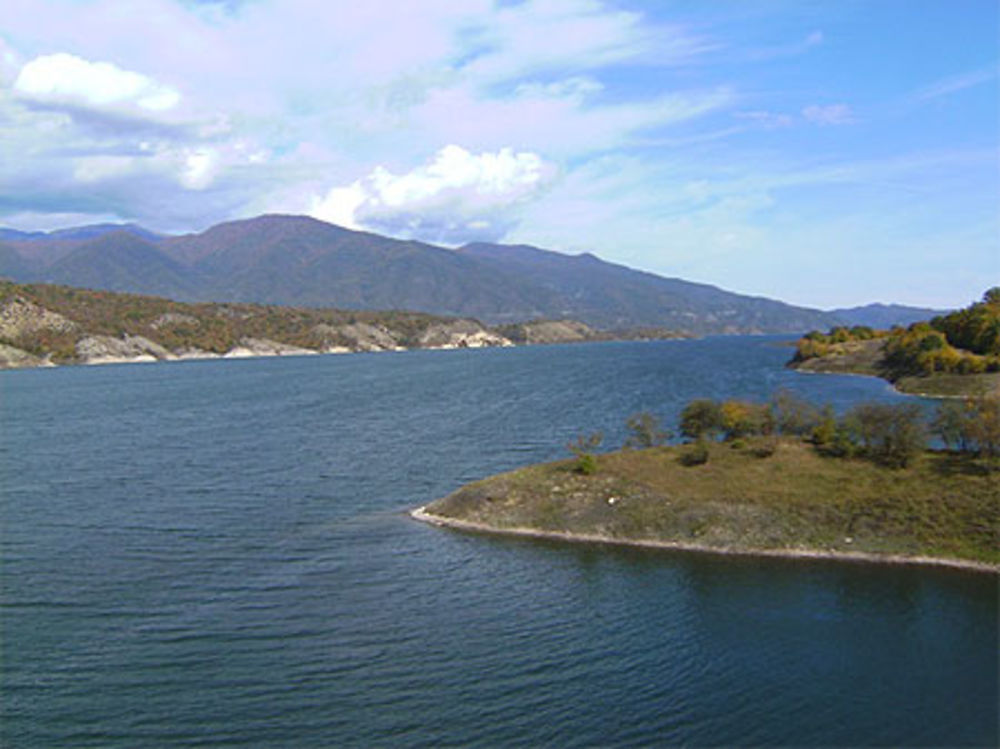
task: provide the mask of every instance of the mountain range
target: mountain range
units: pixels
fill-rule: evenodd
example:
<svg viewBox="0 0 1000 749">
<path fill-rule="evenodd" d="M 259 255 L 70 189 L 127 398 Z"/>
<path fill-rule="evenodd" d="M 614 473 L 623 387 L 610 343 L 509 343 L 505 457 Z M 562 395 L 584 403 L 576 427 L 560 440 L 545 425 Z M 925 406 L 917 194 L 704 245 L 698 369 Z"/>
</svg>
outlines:
<svg viewBox="0 0 1000 749">
<path fill-rule="evenodd" d="M 604 261 L 591 254 L 569 255 L 529 246 L 475 243 L 454 249 L 351 230 L 303 216 L 269 215 L 223 223 L 198 233 L 166 237 L 132 224 L 104 224 L 44 233 L 0 229 L 0 275 L 21 282 L 41 282 L 162 296 L 182 301 L 247 302 L 296 306 L 362 309 L 400 309 L 478 319 L 491 325 L 537 319 L 574 319 L 603 330 L 653 326 L 700 334 L 731 333 L 792 333 L 842 324 L 868 324 L 876 318 L 880 327 L 930 317 L 939 311 L 896 306 L 873 306 L 827 312 L 726 291 L 710 285 L 659 276 Z"/>
</svg>

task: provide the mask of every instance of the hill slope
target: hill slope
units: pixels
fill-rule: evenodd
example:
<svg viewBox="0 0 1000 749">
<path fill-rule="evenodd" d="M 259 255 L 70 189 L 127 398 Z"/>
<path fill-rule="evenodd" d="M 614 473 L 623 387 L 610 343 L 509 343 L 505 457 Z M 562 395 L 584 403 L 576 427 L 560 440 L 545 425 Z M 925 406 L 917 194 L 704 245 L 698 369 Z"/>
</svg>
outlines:
<svg viewBox="0 0 1000 749">
<path fill-rule="evenodd" d="M 474 257 L 498 271 L 517 276 L 526 282 L 537 278 L 553 295 L 558 308 L 545 310 L 545 316 L 575 318 L 603 328 L 657 325 L 703 333 L 762 333 L 793 332 L 829 322 L 830 316 L 820 311 L 797 307 L 773 300 L 737 294 L 709 285 L 662 277 L 604 261 L 591 254 L 569 256 L 524 245 L 511 246 L 494 244 L 478 243 L 464 246 L 459 252 Z"/>
<path fill-rule="evenodd" d="M 949 311 L 929 308 L 912 307 L 904 305 L 876 303 L 852 308 L 840 308 L 829 311 L 835 316 L 845 325 L 850 326 L 862 325 L 878 329 L 885 329 L 898 325 L 908 325 L 946 313 Z"/>
<path fill-rule="evenodd" d="M 133 225 L 85 227 L 42 236 L 14 236 L 5 243 L 24 258 L 4 257 L 1 272 L 16 280 L 45 281 L 123 291 L 163 294 L 186 301 L 243 302 L 364 309 L 411 309 L 435 314 L 475 317 L 489 323 L 510 323 L 542 318 L 573 318 L 598 328 L 668 327 L 692 333 L 789 333 L 837 324 L 839 319 L 828 313 L 724 291 L 712 286 L 662 277 L 609 263 L 589 254 L 570 256 L 533 247 L 475 244 L 456 250 L 350 230 L 305 217 L 272 215 L 221 224 L 197 234 L 162 238 Z"/>
</svg>

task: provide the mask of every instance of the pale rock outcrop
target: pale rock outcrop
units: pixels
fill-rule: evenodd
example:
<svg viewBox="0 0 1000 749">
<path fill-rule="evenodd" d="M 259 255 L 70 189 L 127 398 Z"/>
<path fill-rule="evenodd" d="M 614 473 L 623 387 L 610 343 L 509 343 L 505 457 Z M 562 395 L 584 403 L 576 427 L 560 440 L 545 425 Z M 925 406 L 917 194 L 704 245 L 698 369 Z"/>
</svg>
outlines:
<svg viewBox="0 0 1000 749">
<path fill-rule="evenodd" d="M 184 325 L 195 326 L 199 325 L 198 319 L 190 315 L 179 313 L 169 312 L 160 315 L 150 323 L 149 327 L 155 330 L 176 325 Z"/>
<path fill-rule="evenodd" d="M 177 358 L 172 353 L 162 346 L 144 337 L 126 335 L 121 338 L 102 335 L 90 335 L 76 342 L 76 354 L 84 364 L 99 364 L 133 362 L 150 362 Z"/>
<path fill-rule="evenodd" d="M 221 354 L 216 353 L 192 347 L 187 347 L 174 350 L 173 355 L 179 360 L 190 360 L 213 359 L 221 358 Z"/>
<path fill-rule="evenodd" d="M 348 325 L 338 326 L 337 331 L 341 337 L 346 340 L 350 349 L 356 351 L 395 351 L 404 350 L 397 339 L 385 328 L 364 323 L 353 323 Z"/>
<path fill-rule="evenodd" d="M 76 330 L 78 325 L 60 314 L 53 312 L 20 297 L 14 297 L 0 308 L 0 337 L 8 339 L 15 339 L 20 336 L 33 334 L 42 331 L 69 332 Z"/>
<path fill-rule="evenodd" d="M 312 355 L 318 353 L 313 350 L 282 343 L 268 339 L 250 337 L 241 339 L 240 344 L 224 354 L 223 358 L 245 358 L 263 356 L 287 356 Z"/>
<path fill-rule="evenodd" d="M 596 336 L 595 331 L 586 324 L 573 320 L 561 320 L 557 321 L 542 321 L 525 323 L 520 326 L 526 343 L 537 344 L 575 342 L 590 340 Z"/>
<path fill-rule="evenodd" d="M 0 343 L 0 369 L 10 369 L 27 368 L 47 366 L 54 366 L 50 360 L 41 358 L 15 347 L 6 344 Z"/>
<path fill-rule="evenodd" d="M 509 339 L 485 329 L 476 321 L 462 319 L 430 326 L 419 338 L 420 346 L 426 348 L 450 349 L 463 348 L 476 348 L 514 345 Z"/>
</svg>

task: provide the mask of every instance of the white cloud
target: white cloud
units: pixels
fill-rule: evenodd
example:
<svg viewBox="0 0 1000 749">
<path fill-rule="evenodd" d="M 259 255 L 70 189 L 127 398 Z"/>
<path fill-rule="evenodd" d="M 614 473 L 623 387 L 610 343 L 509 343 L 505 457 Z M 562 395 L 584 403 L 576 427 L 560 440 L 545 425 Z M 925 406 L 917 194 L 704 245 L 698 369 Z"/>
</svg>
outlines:
<svg viewBox="0 0 1000 749">
<path fill-rule="evenodd" d="M 818 105 L 813 105 L 805 107 L 802 111 L 803 117 L 808 121 L 821 125 L 840 125 L 853 124 L 857 122 L 850 107 L 845 104 L 833 104 L 824 106 Z"/>
<path fill-rule="evenodd" d="M 532 98 L 571 98 L 581 100 L 604 89 L 603 84 L 589 77 L 576 76 L 565 79 L 546 83 L 531 82 L 519 85 L 514 92 L 517 97 Z"/>
<path fill-rule="evenodd" d="M 912 98 L 917 101 L 924 101 L 950 95 L 991 81 L 998 77 L 998 69 L 996 65 L 979 69 L 937 81 L 923 88 L 915 93 Z"/>
<path fill-rule="evenodd" d="M 14 90 L 20 95 L 32 101 L 50 105 L 72 105 L 100 109 L 132 108 L 149 113 L 157 113 L 174 108 L 180 101 L 180 94 L 175 90 L 139 73 L 122 69 L 109 62 L 89 61 L 68 53 L 38 56 L 23 66 L 14 84 Z"/>
<path fill-rule="evenodd" d="M 781 128 L 791 126 L 794 120 L 792 116 L 782 113 L 777 113 L 764 110 L 751 110 L 737 112 L 732 115 L 738 119 L 749 121 L 760 125 L 767 129 Z"/>
<path fill-rule="evenodd" d="M 404 236 L 413 236 L 454 244 L 474 238 L 499 239 L 516 221 L 514 213 L 518 205 L 541 190 L 554 177 L 555 169 L 538 155 L 530 152 L 515 152 L 509 148 L 474 154 L 454 144 L 443 148 L 427 163 L 405 174 L 396 175 L 379 165 L 368 176 L 345 187 L 333 188 L 321 198 L 314 198 L 310 212 L 315 217 L 355 228 L 364 227 Z"/>
</svg>

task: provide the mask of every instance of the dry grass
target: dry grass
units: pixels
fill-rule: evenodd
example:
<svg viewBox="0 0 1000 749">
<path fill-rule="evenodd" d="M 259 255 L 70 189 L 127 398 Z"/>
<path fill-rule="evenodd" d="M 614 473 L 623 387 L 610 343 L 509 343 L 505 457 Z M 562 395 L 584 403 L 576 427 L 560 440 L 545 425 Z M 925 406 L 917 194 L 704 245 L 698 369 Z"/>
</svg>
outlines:
<svg viewBox="0 0 1000 749">
<path fill-rule="evenodd" d="M 770 457 L 757 457 L 753 443 L 738 451 L 725 444 L 711 444 L 709 462 L 698 466 L 683 466 L 678 458 L 683 448 L 656 448 L 599 455 L 597 474 L 588 477 L 572 472 L 570 461 L 534 466 L 474 483 L 429 506 L 431 513 L 486 524 L 497 528 L 528 527 L 540 530 L 603 535 L 624 539 L 694 542 L 715 547 L 773 549 L 809 549 L 936 556 L 1000 564 L 1000 476 L 983 462 L 964 456 L 927 451 L 907 469 L 893 470 L 867 461 L 823 458 L 805 443 L 785 440 Z"/>
</svg>

